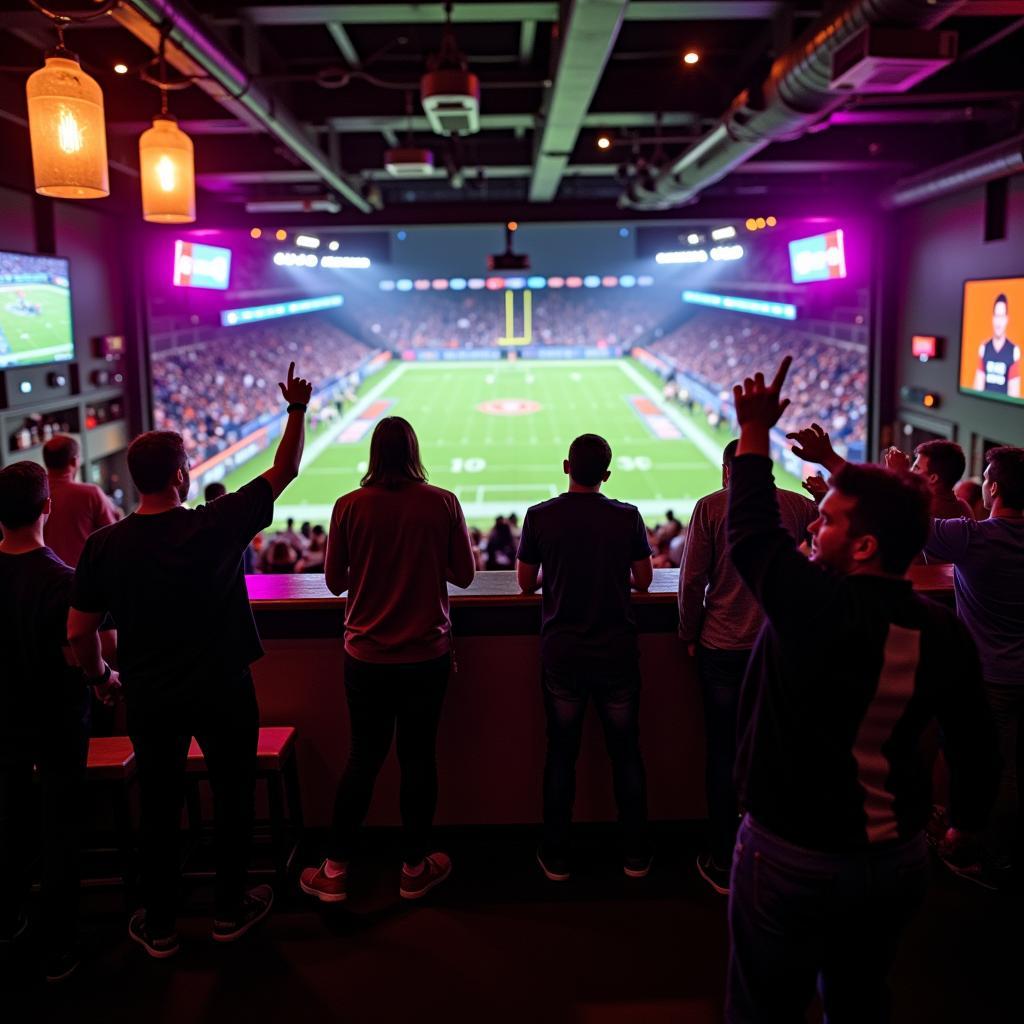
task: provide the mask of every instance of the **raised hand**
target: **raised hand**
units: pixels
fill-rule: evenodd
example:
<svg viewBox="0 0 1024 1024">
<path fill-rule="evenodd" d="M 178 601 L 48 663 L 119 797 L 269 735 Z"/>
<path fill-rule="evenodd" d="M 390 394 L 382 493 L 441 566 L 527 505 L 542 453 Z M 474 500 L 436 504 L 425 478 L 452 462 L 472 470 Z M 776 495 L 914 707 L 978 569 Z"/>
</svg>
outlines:
<svg viewBox="0 0 1024 1024">
<path fill-rule="evenodd" d="M 793 440 L 792 452 L 799 458 L 805 461 L 823 465 L 827 465 L 835 454 L 829 435 L 819 424 L 814 423 L 809 427 L 787 434 L 787 439 Z"/>
<path fill-rule="evenodd" d="M 286 403 L 290 405 L 295 404 L 308 405 L 312 392 L 312 385 L 309 381 L 294 376 L 295 362 L 289 364 L 286 383 L 278 382 Z"/>
<path fill-rule="evenodd" d="M 820 473 L 819 473 L 802 480 L 802 486 L 808 493 L 817 505 L 823 499 L 829 488 L 828 484 Z"/>
<path fill-rule="evenodd" d="M 883 461 L 886 468 L 891 471 L 896 472 L 909 472 L 911 464 L 910 457 L 896 447 L 889 447 L 883 453 Z"/>
<path fill-rule="evenodd" d="M 775 425 L 790 403 L 789 399 L 780 399 L 780 392 L 792 361 L 792 356 L 785 356 L 771 384 L 766 386 L 763 374 L 759 372 L 752 378 L 746 378 L 742 385 L 736 385 L 733 390 L 735 408 L 738 421 L 741 427 L 747 426 L 758 427 L 768 430 Z"/>
</svg>

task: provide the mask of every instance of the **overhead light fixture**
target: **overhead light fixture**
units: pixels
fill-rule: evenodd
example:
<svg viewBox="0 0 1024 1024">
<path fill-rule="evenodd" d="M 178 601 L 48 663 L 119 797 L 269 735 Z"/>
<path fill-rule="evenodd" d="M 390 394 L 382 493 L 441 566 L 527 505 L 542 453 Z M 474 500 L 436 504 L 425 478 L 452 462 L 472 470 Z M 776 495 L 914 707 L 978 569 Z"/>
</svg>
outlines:
<svg viewBox="0 0 1024 1024">
<path fill-rule="evenodd" d="M 117 74 L 122 75 L 127 74 L 129 69 L 127 65 L 123 63 L 118 63 L 114 65 L 113 69 Z"/>
<path fill-rule="evenodd" d="M 688 65 L 695 65 L 699 62 L 700 58 L 699 54 L 694 51 L 687 51 L 683 57 L 683 62 Z"/>
<path fill-rule="evenodd" d="M 745 223 L 747 230 L 752 232 L 757 230 L 757 221 L 753 218 L 748 218 Z"/>
<path fill-rule="evenodd" d="M 143 220 L 153 223 L 190 223 L 196 220 L 194 153 L 192 141 L 179 127 L 175 118 L 164 111 L 153 119 L 153 126 L 142 134 L 139 139 L 140 173 L 142 192 Z"/>
<path fill-rule="evenodd" d="M 320 239 L 314 236 L 302 235 L 301 234 L 295 237 L 295 244 L 300 247 L 314 249 L 319 248 L 320 244 Z"/>
<path fill-rule="evenodd" d="M 333 196 L 325 196 L 314 198 L 307 197 L 290 199 L 256 200 L 246 202 L 245 207 L 246 212 L 252 214 L 299 213 L 324 212 L 333 214 L 340 212 L 341 206 Z"/>
<path fill-rule="evenodd" d="M 716 241 L 720 241 L 732 238 L 736 236 L 736 229 L 732 226 L 728 226 L 720 228 L 713 229 L 711 233 L 711 238 Z"/>
<path fill-rule="evenodd" d="M 688 244 L 695 245 L 700 242 L 700 235 L 696 233 L 690 233 L 687 237 Z"/>
<path fill-rule="evenodd" d="M 338 250 L 341 244 L 336 240 L 332 240 L 328 247 L 330 251 L 334 252 Z"/>
<path fill-rule="evenodd" d="M 760 217 L 756 219 L 755 224 L 757 229 L 763 229 L 767 226 L 767 222 L 765 218 Z"/>
<path fill-rule="evenodd" d="M 713 247 L 710 251 L 710 256 L 713 261 L 735 261 L 743 258 L 744 254 L 744 249 L 740 244 Z"/>
<path fill-rule="evenodd" d="M 261 239 L 262 234 L 262 230 L 258 227 L 253 227 L 250 232 L 250 237 L 255 240 Z"/>
<path fill-rule="evenodd" d="M 508 231 L 513 232 L 517 231 L 519 226 L 517 221 L 509 221 L 507 224 Z"/>
<path fill-rule="evenodd" d="M 770 216 L 766 218 L 766 225 L 770 228 L 774 228 L 777 224 L 777 220 L 774 216 Z"/>
<path fill-rule="evenodd" d="M 27 80 L 26 93 L 35 190 L 38 194 L 54 198 L 81 199 L 103 198 L 109 195 L 109 172 L 107 158 L 105 122 L 102 91 L 96 81 L 81 68 L 77 56 L 64 47 L 61 29 L 61 39 L 57 48 L 46 55 L 44 67 L 37 70 Z"/>
<path fill-rule="evenodd" d="M 276 240 L 284 242 L 287 238 L 287 232 L 283 229 L 278 229 L 275 233 Z"/>
<path fill-rule="evenodd" d="M 602 150 L 606 150 L 610 149 L 612 145 L 612 141 L 608 135 L 600 135 L 597 140 L 597 147 Z"/>
</svg>

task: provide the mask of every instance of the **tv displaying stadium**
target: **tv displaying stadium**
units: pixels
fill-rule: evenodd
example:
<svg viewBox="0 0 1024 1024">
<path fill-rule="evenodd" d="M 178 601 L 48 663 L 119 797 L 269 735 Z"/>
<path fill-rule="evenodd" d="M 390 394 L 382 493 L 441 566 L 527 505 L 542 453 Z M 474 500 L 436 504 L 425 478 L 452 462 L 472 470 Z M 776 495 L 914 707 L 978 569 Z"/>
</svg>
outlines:
<svg viewBox="0 0 1024 1024">
<path fill-rule="evenodd" d="M 0 252 L 0 368 L 8 369 L 43 364 L 65 362 L 74 359 L 74 345 L 68 260 L 59 257 Z"/>
<path fill-rule="evenodd" d="M 968 280 L 964 283 L 959 384 L 961 392 L 992 400 L 1024 404 L 1021 377 L 1024 370 L 1024 277 Z"/>
<path fill-rule="evenodd" d="M 858 282 L 807 297 L 789 281 L 786 239 L 773 240 L 771 252 L 749 246 L 748 262 L 660 267 L 608 225 L 609 247 L 602 251 L 599 228 L 539 227 L 516 243 L 532 255 L 531 270 L 509 274 L 485 271 L 489 240 L 461 257 L 453 234 L 425 227 L 370 269 L 339 271 L 274 262 L 277 246 L 236 246 L 236 266 L 269 267 L 266 278 L 237 277 L 235 285 L 268 296 L 250 308 L 229 297 L 197 327 L 183 315 L 180 329 L 151 332 L 155 428 L 182 431 L 190 451 L 195 492 L 216 480 L 233 490 L 270 464 L 284 416 L 277 385 L 290 361 L 315 384 L 303 470 L 276 506 L 276 516 L 326 525 L 336 497 L 357 485 L 366 468 L 370 435 L 381 417 L 401 414 L 415 427 L 431 482 L 456 492 L 471 524 L 483 527 L 566 490 L 562 464 L 573 437 L 589 431 L 604 435 L 614 451 L 607 495 L 636 504 L 649 522 L 658 522 L 669 509 L 684 523 L 697 499 L 721 486 L 722 450 L 736 432 L 731 386 L 757 370 L 774 370 L 785 353 L 794 353 L 789 392 L 792 404 L 773 436 L 779 485 L 798 490 L 803 476 L 815 470 L 792 456 L 784 434 L 815 421 L 825 426 L 843 455 L 863 460 L 867 443 L 868 313 L 856 306 Z M 431 233 L 416 251 L 409 250 L 419 233 Z"/>
</svg>

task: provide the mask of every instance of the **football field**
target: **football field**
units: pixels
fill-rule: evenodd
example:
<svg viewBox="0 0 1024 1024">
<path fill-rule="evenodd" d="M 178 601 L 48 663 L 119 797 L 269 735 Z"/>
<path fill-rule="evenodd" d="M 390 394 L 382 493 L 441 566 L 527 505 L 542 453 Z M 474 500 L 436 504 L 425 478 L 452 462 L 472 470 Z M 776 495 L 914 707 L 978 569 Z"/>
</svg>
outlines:
<svg viewBox="0 0 1024 1024">
<path fill-rule="evenodd" d="M 358 396 L 339 421 L 321 427 L 307 441 L 301 475 L 285 492 L 275 509 L 278 521 L 288 517 L 327 525 L 335 498 L 356 486 L 366 467 L 370 435 L 377 420 L 386 415 L 403 415 L 416 429 L 430 482 L 457 493 L 469 523 L 487 527 L 496 516 L 517 512 L 521 518 L 528 506 L 561 493 L 568 485 L 561 466 L 573 437 L 586 432 L 599 433 L 609 441 L 613 451 L 612 474 L 603 491 L 610 496 L 636 504 L 650 525 L 663 520 L 667 509 L 686 521 L 697 498 L 721 486 L 721 451 L 731 436 L 662 398 L 660 381 L 629 359 L 604 362 L 555 362 L 392 364 L 365 382 Z M 273 452 L 265 452 L 224 481 L 232 491 L 271 463 Z M 799 489 L 799 481 L 779 472 L 779 484 Z"/>
<path fill-rule="evenodd" d="M 69 290 L 50 284 L 10 284 L 0 286 L 0 366 L 15 366 L 30 362 L 44 362 L 54 359 L 70 359 L 72 355 L 70 295 Z"/>
</svg>

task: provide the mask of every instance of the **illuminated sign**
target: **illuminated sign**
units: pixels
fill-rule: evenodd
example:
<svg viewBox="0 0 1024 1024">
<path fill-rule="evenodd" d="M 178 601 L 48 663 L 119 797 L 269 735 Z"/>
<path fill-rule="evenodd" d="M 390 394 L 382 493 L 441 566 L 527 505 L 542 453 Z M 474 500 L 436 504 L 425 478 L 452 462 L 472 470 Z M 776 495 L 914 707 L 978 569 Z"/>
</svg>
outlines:
<svg viewBox="0 0 1024 1024">
<path fill-rule="evenodd" d="M 343 296 L 338 294 L 260 306 L 240 308 L 220 311 L 220 321 L 222 326 L 234 326 L 340 307 L 344 301 Z"/>
<path fill-rule="evenodd" d="M 938 356 L 938 338 L 934 336 L 920 336 L 916 335 L 912 337 L 912 355 L 922 362 L 926 362 Z"/>
<path fill-rule="evenodd" d="M 479 290 L 486 289 L 494 291 L 553 288 L 616 288 L 651 287 L 655 284 L 653 276 L 624 274 L 620 278 L 613 275 L 600 276 L 596 275 L 563 277 L 559 276 L 546 277 L 538 275 L 527 277 L 513 276 L 509 277 L 497 276 L 486 278 L 455 278 L 412 281 L 408 279 L 382 280 L 378 283 L 379 290 L 407 292 L 414 290 Z M 716 259 L 738 259 L 742 254 L 742 246 L 718 247 L 722 250 L 739 250 L 739 254 L 712 255 Z M 292 254 L 302 266 L 302 259 L 313 260 L 317 258 L 311 254 Z M 320 267 L 331 266 L 330 257 L 322 257 L 319 262 Z M 348 260 L 360 260 L 364 258 L 349 256 Z M 347 266 L 365 266 L 350 262 Z M 369 259 L 364 265 L 369 267 Z"/>
<path fill-rule="evenodd" d="M 231 256 L 231 249 L 180 240 L 175 241 L 173 282 L 174 286 L 227 290 L 229 283 Z"/>
<path fill-rule="evenodd" d="M 845 278 L 847 273 L 843 231 L 841 229 L 789 242 L 789 249 L 792 282 L 802 283 Z"/>
<path fill-rule="evenodd" d="M 797 307 L 787 303 L 687 290 L 683 292 L 682 298 L 685 303 L 694 304 L 715 308 L 792 321 L 797 318 Z"/>
</svg>

